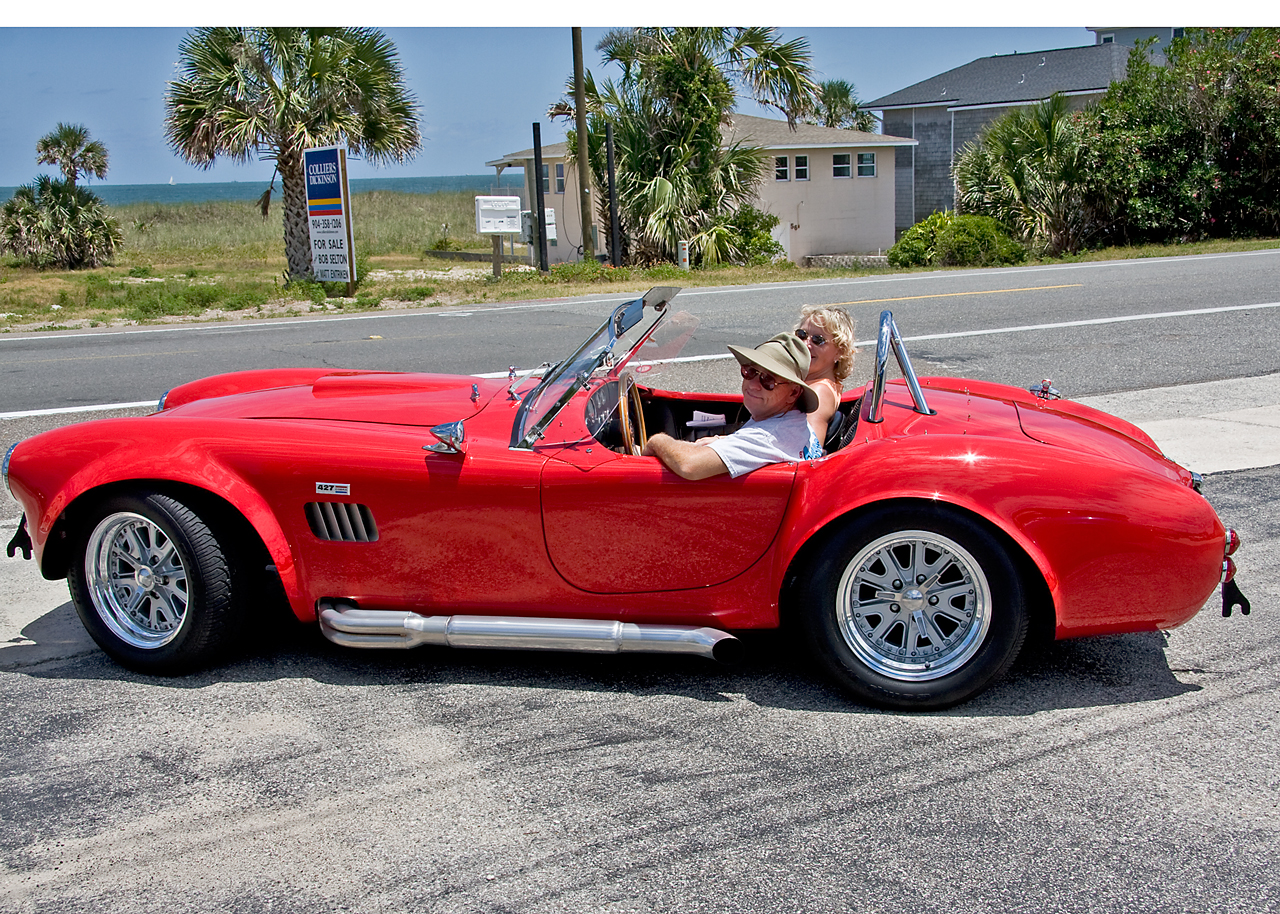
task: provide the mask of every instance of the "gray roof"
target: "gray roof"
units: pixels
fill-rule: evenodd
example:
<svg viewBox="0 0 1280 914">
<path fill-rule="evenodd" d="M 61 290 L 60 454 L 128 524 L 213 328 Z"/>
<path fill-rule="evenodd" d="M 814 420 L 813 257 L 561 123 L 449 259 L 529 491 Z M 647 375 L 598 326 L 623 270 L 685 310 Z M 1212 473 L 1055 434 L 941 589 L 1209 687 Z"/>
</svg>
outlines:
<svg viewBox="0 0 1280 914">
<path fill-rule="evenodd" d="M 917 145 L 917 140 L 889 135 L 803 124 L 798 124 L 793 131 L 785 121 L 751 116 L 736 113 L 731 116 L 731 125 L 725 132 L 725 142 L 730 143 L 739 142 L 763 147 L 767 149 L 784 148 L 875 146 L 900 146 Z"/>
<path fill-rule="evenodd" d="M 507 154 L 498 159 L 490 161 L 485 163 L 487 167 L 495 167 L 499 165 L 517 167 L 524 167 L 525 160 L 531 160 L 535 158 L 533 147 L 517 152 Z M 550 159 L 567 158 L 568 154 L 567 140 L 557 143 L 542 145 L 542 155 L 544 159 Z"/>
<path fill-rule="evenodd" d="M 1071 48 L 993 56 L 979 59 L 865 104 L 866 108 L 881 109 L 937 106 L 958 107 L 1041 100 L 1057 92 L 1069 93 L 1104 92 L 1111 83 L 1124 79 L 1130 48 L 1114 43 Z"/>
<path fill-rule="evenodd" d="M 734 113 L 731 118 L 731 125 L 723 132 L 726 143 L 741 142 L 766 148 L 799 148 L 877 146 L 899 146 L 916 145 L 918 141 L 913 139 L 859 131 L 798 124 L 793 132 L 785 121 Z M 508 154 L 485 164 L 489 167 L 502 166 L 523 167 L 525 161 L 534 158 L 533 148 Z M 544 159 L 565 158 L 568 152 L 566 141 L 542 146 Z"/>
</svg>

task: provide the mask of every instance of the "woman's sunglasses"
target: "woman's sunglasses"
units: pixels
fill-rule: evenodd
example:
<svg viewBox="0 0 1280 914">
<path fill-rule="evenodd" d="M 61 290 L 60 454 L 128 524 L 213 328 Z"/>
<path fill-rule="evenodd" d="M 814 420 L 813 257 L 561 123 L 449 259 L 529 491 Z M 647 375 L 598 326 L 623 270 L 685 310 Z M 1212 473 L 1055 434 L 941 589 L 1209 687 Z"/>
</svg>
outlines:
<svg viewBox="0 0 1280 914">
<path fill-rule="evenodd" d="M 770 391 L 774 390 L 780 381 L 779 379 L 750 365 L 741 365 L 741 374 L 744 379 L 751 380 L 756 379 L 765 390 Z"/>
<path fill-rule="evenodd" d="M 814 345 L 820 347 L 824 345 L 829 341 L 827 337 L 819 334 L 813 334 L 801 328 L 794 331 L 795 335 L 803 341 L 812 341 Z"/>
</svg>

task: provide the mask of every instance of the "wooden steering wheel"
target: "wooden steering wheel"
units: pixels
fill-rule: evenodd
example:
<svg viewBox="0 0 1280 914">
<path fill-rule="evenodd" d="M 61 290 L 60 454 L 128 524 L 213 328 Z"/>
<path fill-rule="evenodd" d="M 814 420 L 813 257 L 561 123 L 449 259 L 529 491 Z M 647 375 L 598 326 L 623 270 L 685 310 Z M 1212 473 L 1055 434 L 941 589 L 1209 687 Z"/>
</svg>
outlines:
<svg viewBox="0 0 1280 914">
<path fill-rule="evenodd" d="M 641 398 L 639 389 L 630 373 L 623 373 L 618 380 L 618 411 L 625 455 L 638 455 L 642 453 L 647 443 L 647 436 Z M 633 428 L 631 410 L 633 406 L 635 411 L 635 423 Z"/>
</svg>

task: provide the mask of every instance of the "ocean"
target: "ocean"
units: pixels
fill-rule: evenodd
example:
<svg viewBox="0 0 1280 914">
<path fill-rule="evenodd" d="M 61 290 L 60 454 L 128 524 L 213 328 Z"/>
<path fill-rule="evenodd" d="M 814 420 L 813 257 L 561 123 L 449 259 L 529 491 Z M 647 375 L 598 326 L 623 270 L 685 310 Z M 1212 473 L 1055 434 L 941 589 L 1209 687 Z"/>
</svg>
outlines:
<svg viewBox="0 0 1280 914">
<path fill-rule="evenodd" d="M 85 185 L 109 205 L 124 205 L 147 202 L 160 204 L 195 203 L 210 201 L 256 201 L 269 184 L 266 180 L 237 182 L 118 185 L 95 183 Z M 439 192 L 471 192 L 478 194 L 522 195 L 524 176 L 522 170 L 496 177 L 492 174 L 393 178 L 363 178 L 349 180 L 352 195 L 377 190 L 411 194 L 427 194 Z M 16 192 L 17 187 L 0 187 L 0 202 L 6 201 Z M 274 199 L 278 202 L 281 189 L 280 180 L 276 178 Z"/>
</svg>

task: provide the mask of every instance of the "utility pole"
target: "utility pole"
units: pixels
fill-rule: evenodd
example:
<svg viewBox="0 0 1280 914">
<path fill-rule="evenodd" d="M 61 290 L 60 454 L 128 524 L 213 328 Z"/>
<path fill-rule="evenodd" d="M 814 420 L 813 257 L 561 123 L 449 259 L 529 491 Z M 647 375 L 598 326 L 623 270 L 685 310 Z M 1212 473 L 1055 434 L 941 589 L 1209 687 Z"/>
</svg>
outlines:
<svg viewBox="0 0 1280 914">
<path fill-rule="evenodd" d="M 540 126 L 539 122 L 533 122 L 532 127 L 533 133 L 535 164 L 534 194 L 533 209 L 537 224 L 539 270 L 544 273 L 548 272 L 548 248 L 546 232 L 545 200 L 542 183 L 542 172 L 543 168 Z"/>
<path fill-rule="evenodd" d="M 594 221 L 590 195 L 591 173 L 588 148 L 587 122 L 581 28 L 573 26 L 572 31 L 577 148 L 576 154 L 580 193 L 580 207 L 583 259 L 594 259 L 594 244 L 590 230 Z"/>
<path fill-rule="evenodd" d="M 610 225 L 610 254 L 612 266 L 616 268 L 622 266 L 615 177 L 613 132 L 611 123 L 606 123 L 606 148 L 609 202 Z"/>
</svg>

